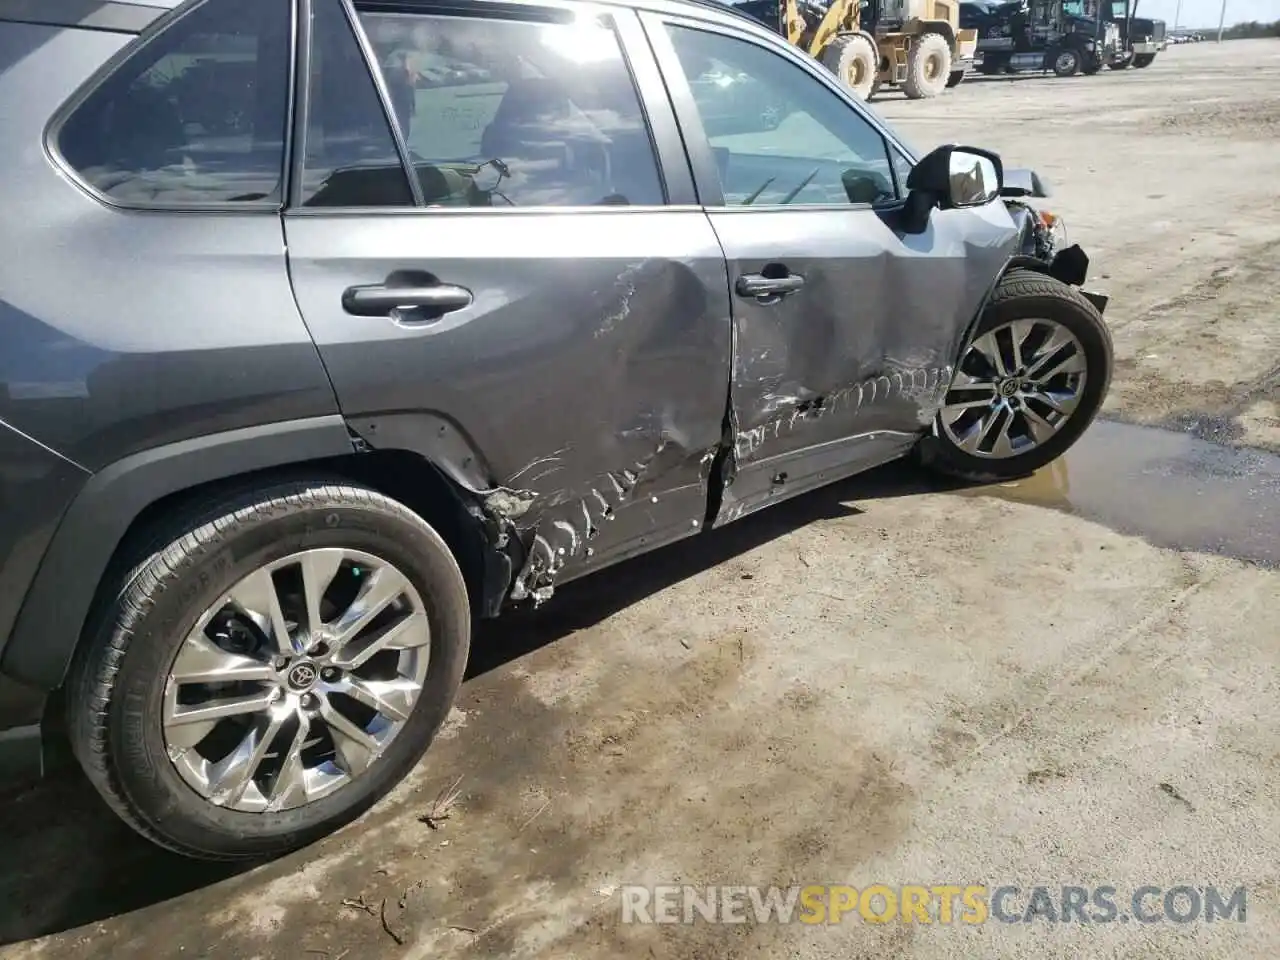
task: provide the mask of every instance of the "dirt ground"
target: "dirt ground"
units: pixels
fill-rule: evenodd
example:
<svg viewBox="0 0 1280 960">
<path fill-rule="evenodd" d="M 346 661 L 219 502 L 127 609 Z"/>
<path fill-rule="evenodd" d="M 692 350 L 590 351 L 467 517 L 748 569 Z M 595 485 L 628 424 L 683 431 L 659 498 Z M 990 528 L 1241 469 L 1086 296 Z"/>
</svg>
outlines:
<svg viewBox="0 0 1280 960">
<path fill-rule="evenodd" d="M 936 489 L 906 470 L 879 471 L 569 587 L 537 614 L 486 626 L 475 641 L 475 664 L 447 731 L 407 783 L 361 822 L 304 852 L 244 873 L 181 862 L 132 839 L 74 777 L 45 785 L 1 809 L 0 958 L 549 958 L 1104 957 L 1271 958 L 1280 954 L 1280 573 L 1280 440 L 1280 272 L 1272 252 L 1280 241 L 1280 42 L 1174 47 L 1146 70 L 1066 80 L 976 78 L 932 103 L 884 97 L 875 105 L 915 143 L 977 142 L 1048 175 L 1072 237 L 1091 251 L 1121 360 L 1108 408 L 1115 420 L 1177 428 L 1179 433 L 1102 422 L 1065 461 L 1024 484 L 961 493 Z M 929 884 L 1248 887 L 1247 923 L 933 925 L 622 925 L 621 884 L 808 884 Z M 457 800 L 445 811 L 435 801 L 456 784 Z"/>
</svg>

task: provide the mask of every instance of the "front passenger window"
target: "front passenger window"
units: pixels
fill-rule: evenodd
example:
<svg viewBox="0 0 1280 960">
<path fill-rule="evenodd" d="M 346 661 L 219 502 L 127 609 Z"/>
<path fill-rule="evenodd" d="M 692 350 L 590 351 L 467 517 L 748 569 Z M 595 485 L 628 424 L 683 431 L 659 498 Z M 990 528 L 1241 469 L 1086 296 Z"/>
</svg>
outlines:
<svg viewBox="0 0 1280 960">
<path fill-rule="evenodd" d="M 885 139 L 855 109 L 799 66 L 759 45 L 712 32 L 670 24 L 666 26 L 692 93 L 718 166 L 726 205 L 794 205 L 873 204 L 897 199 Z"/>
</svg>

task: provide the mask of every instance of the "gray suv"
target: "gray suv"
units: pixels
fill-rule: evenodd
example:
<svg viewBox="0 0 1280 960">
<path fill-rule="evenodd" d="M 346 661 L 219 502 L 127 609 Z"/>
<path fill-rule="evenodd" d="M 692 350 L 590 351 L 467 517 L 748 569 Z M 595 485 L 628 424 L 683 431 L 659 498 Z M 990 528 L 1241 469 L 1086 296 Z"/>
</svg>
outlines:
<svg viewBox="0 0 1280 960">
<path fill-rule="evenodd" d="M 1094 417 L 1110 383 L 1111 349 L 1099 296 L 1080 291 L 1088 260 L 1029 205 L 1039 181 L 981 149 L 947 145 L 919 158 L 818 64 L 751 20 L 698 0 L 367 2 L 360 0 L 138 0 L 107 2 L 0 0 L 0 530 L 0 759 L 6 778 L 39 771 L 51 743 L 67 743 L 106 802 L 145 837 L 194 858 L 254 858 L 299 846 L 358 816 L 415 766 L 449 712 L 467 664 L 472 620 L 546 598 L 562 583 L 908 454 L 958 477 L 993 480 L 1026 474 L 1066 451 Z"/>
</svg>

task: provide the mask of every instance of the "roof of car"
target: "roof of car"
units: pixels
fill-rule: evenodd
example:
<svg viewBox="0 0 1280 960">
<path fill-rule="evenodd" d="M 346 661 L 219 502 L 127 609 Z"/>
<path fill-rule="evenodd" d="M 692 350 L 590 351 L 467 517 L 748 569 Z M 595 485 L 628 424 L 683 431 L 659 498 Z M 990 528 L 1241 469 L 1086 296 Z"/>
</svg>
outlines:
<svg viewBox="0 0 1280 960">
<path fill-rule="evenodd" d="M 92 3 L 85 0 L 0 0 L 0 19 L 14 19 L 31 22 L 73 25 L 93 29 L 138 32 L 164 13 L 184 4 L 187 0 L 98 0 Z M 680 14 L 700 19 L 720 19 L 768 33 L 759 21 L 731 5 L 732 0 L 595 0 L 596 3 Z"/>
<path fill-rule="evenodd" d="M 730 0 L 671 0 L 675 6 L 690 5 L 732 15 L 745 16 L 733 7 Z M 164 10 L 171 9 L 183 4 L 187 0 L 104 0 L 112 5 L 156 8 Z M 84 0 L 42 0 L 42 5 L 57 6 L 61 4 L 67 6 L 85 6 Z M 634 5 L 625 0 L 605 0 L 606 3 L 615 3 L 621 5 Z M 637 3 L 639 7 L 645 3 Z"/>
</svg>

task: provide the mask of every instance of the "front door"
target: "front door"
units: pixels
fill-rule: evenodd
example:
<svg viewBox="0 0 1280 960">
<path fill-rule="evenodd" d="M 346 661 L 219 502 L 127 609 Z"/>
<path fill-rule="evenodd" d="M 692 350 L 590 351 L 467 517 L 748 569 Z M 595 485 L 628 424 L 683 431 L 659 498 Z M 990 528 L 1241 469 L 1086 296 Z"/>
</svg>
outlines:
<svg viewBox="0 0 1280 960">
<path fill-rule="evenodd" d="M 353 430 L 374 450 L 406 450 L 425 457 L 478 497 L 491 516 L 512 525 L 528 551 L 515 575 L 513 594 L 543 596 L 558 582 L 623 556 L 698 531 L 705 514 L 705 474 L 722 435 L 731 348 L 728 290 L 722 253 L 706 216 L 693 204 L 692 181 L 672 116 L 641 110 L 642 99 L 668 104 L 651 55 L 629 62 L 624 52 L 646 42 L 633 12 L 550 3 L 370 4 L 312 0 L 310 78 L 300 170 L 284 227 L 296 296 Z"/>
<path fill-rule="evenodd" d="M 1016 240 L 1015 226 L 1000 203 L 976 210 L 934 211 L 925 233 L 903 232 L 903 189 L 894 160 L 903 155 L 827 76 L 781 44 L 698 22 L 656 17 L 645 20 L 671 90 L 712 224 L 726 254 L 732 287 L 735 340 L 732 393 L 735 440 L 732 475 L 717 522 L 727 522 L 767 503 L 898 456 L 929 426 L 946 391 L 966 328 Z"/>
</svg>

